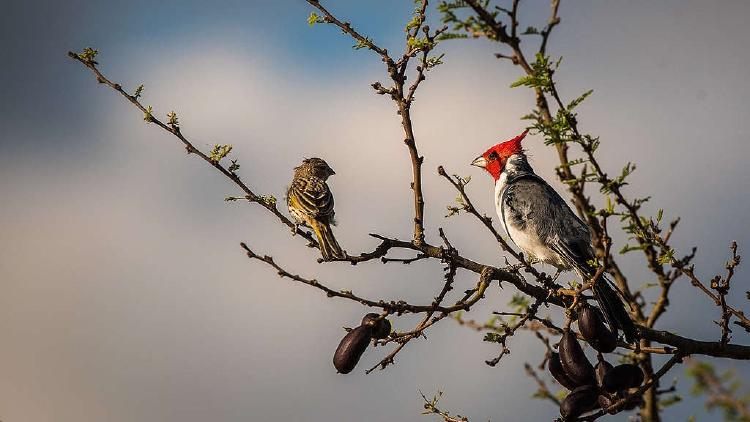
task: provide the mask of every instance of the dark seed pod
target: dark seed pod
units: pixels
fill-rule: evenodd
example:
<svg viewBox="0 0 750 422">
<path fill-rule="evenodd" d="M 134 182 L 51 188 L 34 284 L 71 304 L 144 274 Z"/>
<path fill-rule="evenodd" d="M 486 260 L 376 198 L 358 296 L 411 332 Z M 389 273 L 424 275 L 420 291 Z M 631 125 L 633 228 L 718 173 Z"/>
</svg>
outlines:
<svg viewBox="0 0 750 422">
<path fill-rule="evenodd" d="M 643 371 L 637 365 L 629 364 L 623 364 L 615 367 L 608 371 L 604 377 L 602 383 L 602 388 L 606 391 L 611 393 L 633 387 L 637 387 L 641 385 L 644 379 Z"/>
<path fill-rule="evenodd" d="M 597 401 L 598 391 L 596 386 L 592 385 L 586 385 L 577 388 L 567 395 L 560 405 L 560 413 L 564 420 L 574 420 L 584 413 L 594 409 L 597 405 Z"/>
<path fill-rule="evenodd" d="M 382 339 L 387 338 L 391 331 L 391 322 L 384 318 L 381 318 L 379 314 L 373 313 L 368 313 L 363 317 L 362 321 L 362 325 L 367 325 L 372 327 L 373 329 L 372 337 L 376 339 Z"/>
<path fill-rule="evenodd" d="M 333 357 L 333 364 L 339 373 L 346 374 L 352 371 L 357 364 L 360 358 L 368 346 L 372 336 L 372 327 L 366 325 L 362 325 L 349 331 L 345 337 L 341 341 Z"/>
<path fill-rule="evenodd" d="M 558 346 L 559 350 L 561 364 L 565 372 L 572 381 L 579 386 L 595 383 L 594 371 L 593 367 L 585 355 L 574 333 L 566 329 Z"/>
<path fill-rule="evenodd" d="M 596 339 L 600 334 L 602 327 L 606 328 L 603 324 L 601 313 L 597 307 L 585 305 L 578 313 L 578 323 L 581 335 L 588 341 L 589 340 Z"/>
<path fill-rule="evenodd" d="M 383 339 L 389 336 L 391 332 L 392 328 L 390 321 L 384 318 L 379 321 L 378 327 L 374 331 L 373 338 L 379 339 Z"/>
<path fill-rule="evenodd" d="M 608 330 L 607 329 L 607 333 L 603 335 L 598 339 L 589 341 L 589 344 L 596 350 L 602 353 L 609 353 L 613 351 L 617 348 L 617 338 L 615 334 Z"/>
<path fill-rule="evenodd" d="M 617 334 L 612 332 L 603 322 L 603 318 L 598 308 L 587 306 L 579 312 L 578 319 L 578 325 L 582 336 L 593 348 L 602 353 L 608 353 L 613 351 L 617 345 Z"/>
<path fill-rule="evenodd" d="M 553 377 L 564 387 L 570 390 L 574 389 L 579 386 L 569 378 L 563 368 L 560 360 L 560 356 L 558 353 L 552 352 L 548 364 L 548 368 Z"/>
<path fill-rule="evenodd" d="M 599 361 L 595 367 L 595 374 L 597 385 L 601 387 L 605 376 L 609 371 L 613 369 L 613 366 L 608 362 L 603 360 Z"/>
</svg>

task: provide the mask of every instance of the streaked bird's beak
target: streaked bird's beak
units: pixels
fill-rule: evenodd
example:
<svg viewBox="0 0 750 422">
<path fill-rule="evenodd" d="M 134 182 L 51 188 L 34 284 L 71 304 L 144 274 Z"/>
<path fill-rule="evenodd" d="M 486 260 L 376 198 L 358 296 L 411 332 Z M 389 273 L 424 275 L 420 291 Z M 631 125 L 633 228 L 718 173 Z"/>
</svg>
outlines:
<svg viewBox="0 0 750 422">
<path fill-rule="evenodd" d="M 481 168 L 485 168 L 487 164 L 487 160 L 482 156 L 478 156 L 471 164 L 471 165 L 476 166 Z"/>
</svg>

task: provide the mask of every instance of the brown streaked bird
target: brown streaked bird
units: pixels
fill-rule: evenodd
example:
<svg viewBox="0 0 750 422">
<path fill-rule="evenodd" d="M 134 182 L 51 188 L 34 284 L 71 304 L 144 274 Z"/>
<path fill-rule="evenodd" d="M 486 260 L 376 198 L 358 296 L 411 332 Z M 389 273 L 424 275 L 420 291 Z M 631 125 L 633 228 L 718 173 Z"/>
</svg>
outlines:
<svg viewBox="0 0 750 422">
<path fill-rule="evenodd" d="M 287 191 L 287 203 L 289 211 L 297 224 L 310 227 L 316 235 L 322 255 L 325 260 L 340 258 L 345 258 L 345 254 L 334 237 L 330 226 L 334 224 L 334 198 L 326 182 L 329 177 L 335 174 L 334 170 L 321 158 L 309 158 L 303 160 L 302 164 L 294 169 L 294 177 Z"/>
</svg>

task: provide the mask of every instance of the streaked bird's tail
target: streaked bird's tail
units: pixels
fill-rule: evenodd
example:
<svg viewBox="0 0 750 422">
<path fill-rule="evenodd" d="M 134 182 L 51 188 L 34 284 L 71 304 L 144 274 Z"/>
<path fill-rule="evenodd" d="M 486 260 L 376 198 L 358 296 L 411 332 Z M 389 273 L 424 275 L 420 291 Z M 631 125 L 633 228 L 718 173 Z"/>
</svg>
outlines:
<svg viewBox="0 0 750 422">
<path fill-rule="evenodd" d="M 318 221 L 319 220 L 312 219 L 311 224 L 312 228 L 316 235 L 323 258 L 327 260 L 338 258 L 345 258 L 345 255 L 334 236 L 329 224 Z"/>
<path fill-rule="evenodd" d="M 623 302 L 608 277 L 603 273 L 595 282 L 593 286 L 594 296 L 600 307 L 608 324 L 613 330 L 618 328 L 622 330 L 628 343 L 632 343 L 638 340 L 637 330 L 626 308 L 627 305 Z"/>
</svg>

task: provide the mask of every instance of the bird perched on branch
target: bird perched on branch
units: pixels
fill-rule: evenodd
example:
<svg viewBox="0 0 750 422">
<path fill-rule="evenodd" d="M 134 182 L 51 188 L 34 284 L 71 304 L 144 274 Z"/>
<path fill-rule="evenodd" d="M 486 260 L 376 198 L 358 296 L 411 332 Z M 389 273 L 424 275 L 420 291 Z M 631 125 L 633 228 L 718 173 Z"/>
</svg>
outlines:
<svg viewBox="0 0 750 422">
<path fill-rule="evenodd" d="M 334 222 L 334 198 L 326 182 L 329 177 L 335 174 L 333 170 L 323 159 L 317 158 L 303 159 L 302 164 L 294 169 L 294 176 L 287 192 L 287 203 L 289 211 L 297 224 L 309 227 L 313 230 L 317 238 L 321 253 L 324 259 L 328 260 L 346 257 L 332 233 L 331 226 Z"/>
<path fill-rule="evenodd" d="M 597 274 L 597 264 L 588 227 L 580 220 L 555 190 L 533 171 L 522 148 L 521 143 L 528 130 L 514 138 L 494 146 L 473 161 L 472 165 L 483 168 L 492 176 L 495 182 L 495 205 L 500 221 L 511 240 L 528 255 L 532 255 L 544 263 L 550 264 L 561 270 L 576 270 L 585 283 Z M 628 342 L 636 341 L 636 329 L 615 287 L 603 272 L 593 283 L 594 296 L 603 311 L 606 320 L 613 330 L 622 329 Z"/>
</svg>

